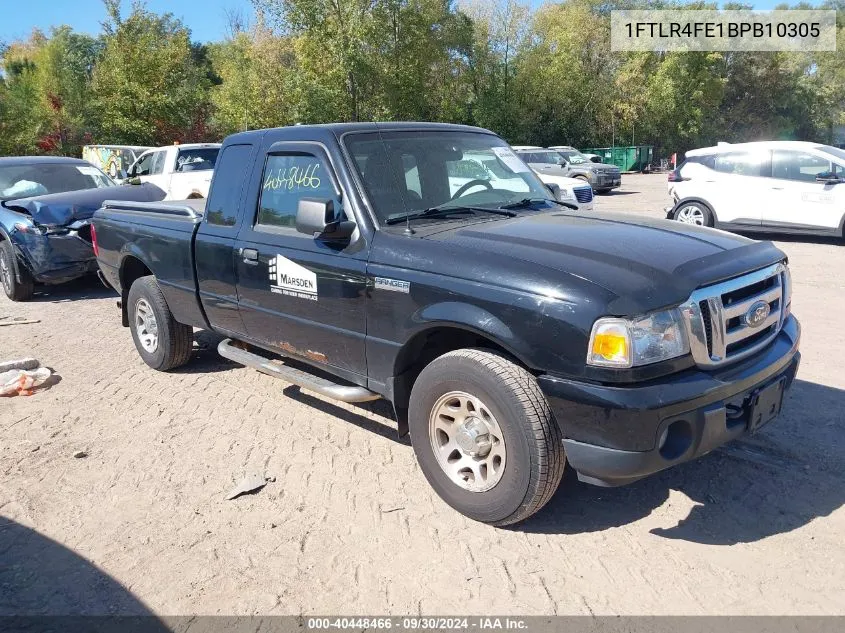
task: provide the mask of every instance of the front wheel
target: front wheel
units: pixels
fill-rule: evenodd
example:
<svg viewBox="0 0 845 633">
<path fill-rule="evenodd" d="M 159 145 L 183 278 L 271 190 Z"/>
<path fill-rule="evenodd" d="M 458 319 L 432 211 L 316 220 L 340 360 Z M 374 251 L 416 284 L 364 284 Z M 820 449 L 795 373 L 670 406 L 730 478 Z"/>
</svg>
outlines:
<svg viewBox="0 0 845 633">
<path fill-rule="evenodd" d="M 673 215 L 674 219 L 680 222 L 692 225 L 714 227 L 713 213 L 706 204 L 697 201 L 681 203 L 675 210 Z"/>
<path fill-rule="evenodd" d="M 7 297 L 13 301 L 19 302 L 29 300 L 34 292 L 34 282 L 28 270 L 22 265 L 18 266 L 19 271 L 16 277 L 14 246 L 7 240 L 2 240 L 0 244 L 0 282 Z"/>
<path fill-rule="evenodd" d="M 184 365 L 190 358 L 193 341 L 192 327 L 176 322 L 153 275 L 138 278 L 133 282 L 128 295 L 128 307 L 131 332 L 137 351 L 147 365 L 157 370 L 166 371 Z"/>
<path fill-rule="evenodd" d="M 462 349 L 445 354 L 426 366 L 413 386 L 409 409 L 409 426 L 415 454 L 425 476 L 438 495 L 453 508 L 472 519 L 497 526 L 510 525 L 526 519 L 545 505 L 556 491 L 564 471 L 565 458 L 559 429 L 535 378 L 523 368 L 494 352 L 478 349 Z"/>
</svg>

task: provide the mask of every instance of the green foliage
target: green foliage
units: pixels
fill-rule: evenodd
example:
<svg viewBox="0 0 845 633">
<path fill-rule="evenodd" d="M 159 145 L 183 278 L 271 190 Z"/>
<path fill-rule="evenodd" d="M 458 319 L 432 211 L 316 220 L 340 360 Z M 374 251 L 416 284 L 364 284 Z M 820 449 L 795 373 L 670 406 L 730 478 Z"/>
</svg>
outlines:
<svg viewBox="0 0 845 633">
<path fill-rule="evenodd" d="M 149 12 L 140 1 L 133 3 L 131 13 L 125 18 L 120 16 L 120 0 L 105 0 L 110 19 L 104 24 L 104 46 L 93 74 L 92 96 L 99 120 L 98 138 L 106 138 L 115 143 L 144 144 L 154 145 L 194 139 L 206 136 L 205 121 L 208 113 L 209 69 L 203 66 L 204 54 L 192 46 L 188 29 L 170 14 L 158 15 Z"/>
<path fill-rule="evenodd" d="M 235 131 L 292 124 L 353 120 L 432 120 L 473 124 L 492 129 L 513 143 L 593 145 L 651 143 L 662 155 L 720 141 L 790 138 L 831 142 L 845 130 L 845 53 L 620 53 L 609 50 L 609 13 L 613 8 L 715 7 L 705 0 L 569 0 L 532 9 L 529 0 L 417 0 L 253 0 L 257 16 L 254 26 L 237 25 L 226 39 L 206 45 L 193 44 L 189 29 L 172 15 L 151 13 L 142 0 L 134 0 L 127 15 L 120 14 L 121 0 L 104 0 L 108 18 L 96 39 L 62 26 L 0 47 L 0 153 L 55 153 L 77 155 L 85 142 L 151 144 L 217 139 Z M 845 35 L 845 0 L 827 0 L 823 7 L 838 10 L 839 36 Z M 749 8 L 745 2 L 730 2 L 724 8 Z"/>
</svg>

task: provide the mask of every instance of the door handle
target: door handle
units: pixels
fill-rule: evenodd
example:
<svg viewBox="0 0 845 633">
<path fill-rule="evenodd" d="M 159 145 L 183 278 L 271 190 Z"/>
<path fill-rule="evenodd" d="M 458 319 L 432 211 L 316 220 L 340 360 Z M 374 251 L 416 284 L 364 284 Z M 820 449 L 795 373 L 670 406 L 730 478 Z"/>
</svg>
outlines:
<svg viewBox="0 0 845 633">
<path fill-rule="evenodd" d="M 782 190 L 785 188 L 781 187 L 774 187 L 774 186 L 770 188 L 773 190 Z"/>
<path fill-rule="evenodd" d="M 239 250 L 245 264 L 256 265 L 259 263 L 258 251 L 256 249 L 246 248 L 240 248 Z"/>
</svg>

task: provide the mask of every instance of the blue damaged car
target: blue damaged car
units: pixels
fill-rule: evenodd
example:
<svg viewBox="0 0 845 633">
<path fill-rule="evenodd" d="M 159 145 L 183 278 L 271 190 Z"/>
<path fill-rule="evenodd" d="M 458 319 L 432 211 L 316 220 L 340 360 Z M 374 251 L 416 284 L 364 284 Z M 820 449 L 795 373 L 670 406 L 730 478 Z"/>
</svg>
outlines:
<svg viewBox="0 0 845 633">
<path fill-rule="evenodd" d="M 0 282 L 7 297 L 14 301 L 25 301 L 31 297 L 37 284 L 56 284 L 65 282 L 97 270 L 90 235 L 90 218 L 105 200 L 124 200 L 151 202 L 162 200 L 166 193 L 154 185 L 117 185 L 102 171 L 81 159 L 54 157 L 0 157 Z"/>
</svg>

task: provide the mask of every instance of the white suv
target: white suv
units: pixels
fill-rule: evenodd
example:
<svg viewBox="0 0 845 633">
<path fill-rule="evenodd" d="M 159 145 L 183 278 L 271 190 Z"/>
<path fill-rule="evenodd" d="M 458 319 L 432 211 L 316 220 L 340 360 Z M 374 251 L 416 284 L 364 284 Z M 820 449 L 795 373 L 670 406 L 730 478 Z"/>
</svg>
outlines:
<svg viewBox="0 0 845 633">
<path fill-rule="evenodd" d="M 724 228 L 818 234 L 842 236 L 845 219 L 845 150 L 816 143 L 792 141 L 773 141 L 723 145 L 687 151 L 685 161 L 669 175 L 668 189 L 674 203 L 666 217 L 686 223 Z"/>
</svg>

